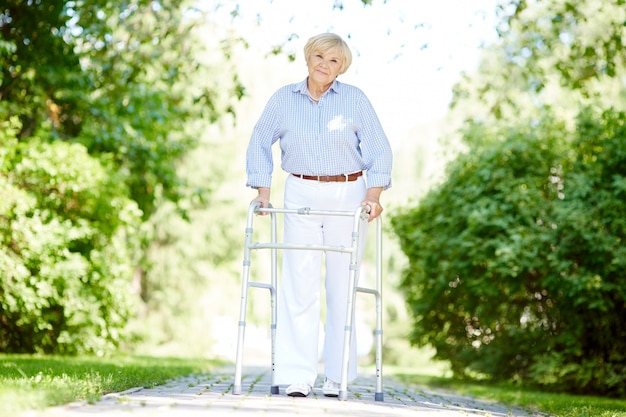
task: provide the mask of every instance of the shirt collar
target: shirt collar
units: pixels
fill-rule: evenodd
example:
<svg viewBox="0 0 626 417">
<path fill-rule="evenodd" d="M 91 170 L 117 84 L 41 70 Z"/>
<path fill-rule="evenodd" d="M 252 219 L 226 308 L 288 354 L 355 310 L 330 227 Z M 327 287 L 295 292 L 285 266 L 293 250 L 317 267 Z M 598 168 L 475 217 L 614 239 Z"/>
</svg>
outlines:
<svg viewBox="0 0 626 417">
<path fill-rule="evenodd" d="M 298 83 L 294 84 L 293 92 L 295 93 L 299 93 L 305 95 L 307 95 L 307 83 L 308 77 L 302 81 Z M 338 93 L 340 88 L 341 83 L 340 83 L 336 78 L 331 85 L 329 89 L 330 90 L 336 93 Z"/>
</svg>

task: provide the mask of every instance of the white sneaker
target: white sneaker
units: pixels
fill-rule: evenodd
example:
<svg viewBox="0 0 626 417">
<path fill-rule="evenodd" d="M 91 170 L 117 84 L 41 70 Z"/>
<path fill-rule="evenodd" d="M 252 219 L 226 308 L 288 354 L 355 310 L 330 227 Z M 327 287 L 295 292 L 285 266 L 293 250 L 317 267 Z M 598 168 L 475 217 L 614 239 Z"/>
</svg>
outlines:
<svg viewBox="0 0 626 417">
<path fill-rule="evenodd" d="M 326 377 L 322 390 L 323 394 L 328 397 L 338 397 L 340 388 L 340 384 L 333 381 L 327 378 Z"/>
<path fill-rule="evenodd" d="M 289 396 L 296 397 L 307 397 L 310 393 L 312 389 L 312 387 L 306 383 L 294 383 L 289 386 L 286 390 L 286 394 Z"/>
</svg>

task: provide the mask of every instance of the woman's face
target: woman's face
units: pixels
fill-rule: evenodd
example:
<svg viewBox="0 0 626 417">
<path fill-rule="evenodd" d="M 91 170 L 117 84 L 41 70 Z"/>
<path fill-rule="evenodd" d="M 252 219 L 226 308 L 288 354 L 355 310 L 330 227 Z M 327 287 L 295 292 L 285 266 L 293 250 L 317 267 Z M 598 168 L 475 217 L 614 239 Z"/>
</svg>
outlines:
<svg viewBox="0 0 626 417">
<path fill-rule="evenodd" d="M 341 67 L 342 60 L 341 55 L 338 49 L 331 49 L 326 51 L 316 51 L 311 54 L 307 62 L 309 77 L 311 79 L 317 83 L 322 84 L 331 84 L 339 74 L 339 71 Z"/>
</svg>

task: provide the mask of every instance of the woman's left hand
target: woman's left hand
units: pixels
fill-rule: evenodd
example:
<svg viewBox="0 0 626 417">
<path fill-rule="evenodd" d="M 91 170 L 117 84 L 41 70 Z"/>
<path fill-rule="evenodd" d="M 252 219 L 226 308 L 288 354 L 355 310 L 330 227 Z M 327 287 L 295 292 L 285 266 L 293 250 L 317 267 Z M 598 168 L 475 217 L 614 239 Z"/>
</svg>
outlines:
<svg viewBox="0 0 626 417">
<path fill-rule="evenodd" d="M 370 210 L 369 211 L 369 215 L 368 222 L 372 221 L 382 213 L 383 209 L 381 205 L 380 205 L 378 201 L 368 200 L 364 200 L 362 203 L 363 206 L 369 206 Z"/>
<path fill-rule="evenodd" d="M 363 206 L 369 206 L 370 208 L 368 222 L 372 221 L 382 213 L 383 208 L 380 204 L 379 199 L 381 192 L 382 194 L 383 187 L 374 187 L 368 189 L 366 193 L 365 197 L 362 203 Z"/>
</svg>

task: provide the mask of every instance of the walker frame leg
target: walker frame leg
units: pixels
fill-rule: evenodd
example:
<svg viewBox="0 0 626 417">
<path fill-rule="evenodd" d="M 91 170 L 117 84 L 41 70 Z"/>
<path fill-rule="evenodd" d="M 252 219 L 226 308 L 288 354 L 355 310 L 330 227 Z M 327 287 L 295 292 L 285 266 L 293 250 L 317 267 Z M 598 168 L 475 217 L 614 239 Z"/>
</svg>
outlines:
<svg viewBox="0 0 626 417">
<path fill-rule="evenodd" d="M 382 387 L 382 269 L 382 226 L 380 216 L 376 220 L 376 289 L 359 287 L 356 284 L 357 276 L 360 224 L 359 218 L 355 217 L 352 246 L 353 244 L 353 249 L 350 270 L 349 296 L 347 308 L 344 337 L 342 368 L 342 374 L 338 399 L 345 402 L 348 398 L 348 394 L 347 383 L 350 355 L 349 356 L 354 322 L 353 322 L 356 305 L 356 296 L 357 292 L 368 293 L 375 296 L 376 308 L 376 327 L 375 331 L 376 349 L 376 384 L 375 401 L 384 401 L 384 395 Z M 363 216 L 361 220 L 366 219 Z"/>
<path fill-rule="evenodd" d="M 275 363 L 275 347 L 277 312 L 276 294 L 277 282 L 277 253 L 276 249 L 272 249 L 271 271 L 271 283 L 267 284 L 255 282 L 250 282 L 249 276 L 250 272 L 252 239 L 253 231 L 253 219 L 260 204 L 256 203 L 251 205 L 248 211 L 248 216 L 247 225 L 245 233 L 244 258 L 243 264 L 240 309 L 238 328 L 238 337 L 236 355 L 235 373 L 233 389 L 232 391 L 233 395 L 242 395 L 242 382 L 243 353 L 245 334 L 247 302 L 249 288 L 253 287 L 266 289 L 270 291 L 271 323 L 271 383 L 270 394 L 279 394 L 279 386 L 274 383 Z M 275 215 L 272 213 L 272 241 L 276 242 L 276 222 Z"/>
</svg>

